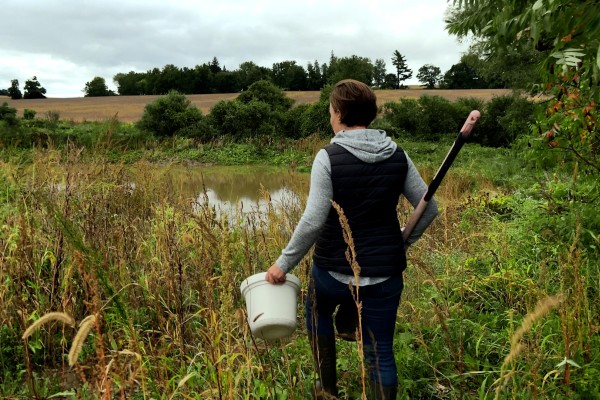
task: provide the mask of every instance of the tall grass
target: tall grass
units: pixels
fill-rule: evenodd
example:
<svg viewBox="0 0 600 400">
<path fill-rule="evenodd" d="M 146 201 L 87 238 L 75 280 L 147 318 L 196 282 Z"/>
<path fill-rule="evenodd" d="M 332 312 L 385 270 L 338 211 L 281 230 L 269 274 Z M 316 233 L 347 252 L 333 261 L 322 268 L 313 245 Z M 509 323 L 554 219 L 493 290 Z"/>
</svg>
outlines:
<svg viewBox="0 0 600 400">
<path fill-rule="evenodd" d="M 315 375 L 301 312 L 298 332 L 290 339 L 267 343 L 251 337 L 238 285 L 249 275 L 265 270 L 277 257 L 299 219 L 304 206 L 302 198 L 269 205 L 267 212 L 238 211 L 233 217 L 219 214 L 207 200 L 185 197 L 168 166 L 156 168 L 144 160 L 132 164 L 106 163 L 106 153 L 84 158 L 81 149 L 71 147 L 63 151 L 50 149 L 32 150 L 31 165 L 2 162 L 0 177 L 3 183 L 0 241 L 0 395 L 44 398 L 57 393 L 69 393 L 78 398 L 108 398 L 308 399 Z M 410 251 L 403 299 L 399 312 L 396 341 L 402 398 L 593 398 L 600 364 L 598 262 L 593 256 L 583 223 L 576 220 L 567 246 L 534 223 L 543 219 L 549 203 L 539 193 L 524 190 L 508 151 L 490 151 L 474 147 L 465 150 L 437 194 L 443 212 L 421 240 Z M 351 398 L 362 396 L 360 349 L 350 343 L 339 343 L 340 391 Z M 85 324 L 75 330 L 61 323 L 40 323 L 22 340 L 25 330 L 50 313 L 63 313 Z M 402 143 L 429 181 L 438 161 L 419 165 L 419 148 L 426 154 L 429 143 Z M 311 258 L 306 257 L 294 272 L 303 283 L 299 304 L 304 302 Z M 562 296 L 563 301 L 541 312 L 535 306 L 549 296 Z M 307 138 L 301 145 L 311 151 L 322 143 Z M 409 216 L 403 207 L 399 209 L 401 220 Z"/>
</svg>

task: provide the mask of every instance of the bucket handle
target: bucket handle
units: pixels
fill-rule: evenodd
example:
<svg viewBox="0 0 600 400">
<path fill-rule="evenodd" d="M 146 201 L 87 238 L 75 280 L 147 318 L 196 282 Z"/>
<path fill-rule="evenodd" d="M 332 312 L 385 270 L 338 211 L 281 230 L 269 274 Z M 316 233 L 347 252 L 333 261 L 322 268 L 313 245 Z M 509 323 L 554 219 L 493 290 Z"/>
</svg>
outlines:
<svg viewBox="0 0 600 400">
<path fill-rule="evenodd" d="M 260 313 L 256 316 L 254 318 L 252 322 L 254 323 L 255 322 L 263 315 L 264 315 L 264 312 Z"/>
</svg>

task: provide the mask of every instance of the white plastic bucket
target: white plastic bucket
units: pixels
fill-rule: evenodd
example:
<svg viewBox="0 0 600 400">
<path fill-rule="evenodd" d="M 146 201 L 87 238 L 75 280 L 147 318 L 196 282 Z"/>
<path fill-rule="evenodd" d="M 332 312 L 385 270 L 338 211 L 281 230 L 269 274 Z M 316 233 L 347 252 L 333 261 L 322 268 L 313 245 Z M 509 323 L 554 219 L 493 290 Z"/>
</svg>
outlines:
<svg viewBox="0 0 600 400">
<path fill-rule="evenodd" d="M 286 283 L 274 285 L 265 280 L 266 272 L 262 272 L 251 276 L 245 279 L 240 286 L 241 293 L 245 299 L 249 326 L 254 336 L 267 340 L 281 338 L 289 336 L 296 330 L 297 304 L 297 298 L 300 288 L 300 280 L 292 274 L 286 274 Z"/>
</svg>

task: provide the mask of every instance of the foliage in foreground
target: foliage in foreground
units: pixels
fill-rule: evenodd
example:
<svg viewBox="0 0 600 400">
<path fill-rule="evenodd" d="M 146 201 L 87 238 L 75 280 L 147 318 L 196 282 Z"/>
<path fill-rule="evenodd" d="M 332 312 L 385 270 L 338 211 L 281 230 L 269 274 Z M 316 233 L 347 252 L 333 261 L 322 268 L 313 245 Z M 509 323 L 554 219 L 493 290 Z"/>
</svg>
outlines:
<svg viewBox="0 0 600 400">
<path fill-rule="evenodd" d="M 299 330 L 292 340 L 270 343 L 254 340 L 248 331 L 238 285 L 245 277 L 261 271 L 275 259 L 296 224 L 304 202 L 290 197 L 284 204 L 271 204 L 267 212 L 219 216 L 206 201 L 192 201 L 181 194 L 169 169 L 145 163 L 107 165 L 103 157 L 82 163 L 80 149 L 67 151 L 36 150 L 30 166 L 3 162 L 0 245 L 0 340 L 0 392 L 4 396 L 46 396 L 77 391 L 79 399 L 121 395 L 130 398 L 307 398 L 314 377 L 300 309 Z M 515 163 L 516 153 L 466 146 L 437 196 L 444 211 L 420 243 L 409 251 L 410 263 L 397 329 L 396 351 L 400 372 L 402 398 L 595 398 L 600 396 L 596 385 L 600 362 L 600 308 L 597 282 L 600 266 L 597 259 L 599 223 L 597 182 L 583 176 L 571 181 L 566 163 L 547 177 L 523 180 L 523 164 Z M 343 393 L 354 399 L 361 393 L 356 346 L 342 342 L 339 349 L 340 386 Z M 64 312 L 75 320 L 74 328 L 56 320 L 43 323 L 25 340 L 20 339 L 26 329 L 48 312 Z M 441 150 L 435 143 L 401 143 L 416 161 Z M 309 262 L 307 257 L 295 271 L 306 287 Z M 439 160 L 420 165 L 426 181 L 430 179 Z M 82 339 L 80 323 L 92 315 L 84 324 L 88 330 Z M 68 356 L 74 342 L 82 345 Z"/>
<path fill-rule="evenodd" d="M 551 100 L 545 110 L 536 119 L 534 127 L 537 138 L 533 142 L 560 149 L 570 158 L 579 160 L 582 171 L 600 174 L 600 124 L 598 118 L 600 114 L 600 9 L 597 1 L 560 0 L 554 1 L 528 0 L 519 2 L 490 0 L 472 1 L 453 0 L 455 9 L 446 24 L 450 32 L 462 37 L 472 33 L 480 42 L 481 48 L 493 59 L 501 59 L 508 53 L 526 54 L 530 52 L 540 52 L 542 61 L 537 64 L 539 75 L 530 84 L 534 92 L 548 94 Z"/>
</svg>

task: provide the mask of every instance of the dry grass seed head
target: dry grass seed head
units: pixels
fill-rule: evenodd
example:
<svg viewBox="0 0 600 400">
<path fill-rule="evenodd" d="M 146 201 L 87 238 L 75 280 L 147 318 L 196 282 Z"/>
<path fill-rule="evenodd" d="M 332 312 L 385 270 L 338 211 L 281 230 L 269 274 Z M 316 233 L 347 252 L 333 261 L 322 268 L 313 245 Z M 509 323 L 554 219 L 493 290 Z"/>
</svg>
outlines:
<svg viewBox="0 0 600 400">
<path fill-rule="evenodd" d="M 83 320 L 81 321 L 79 330 L 76 335 L 73 341 L 68 357 L 69 365 L 74 366 L 81 351 L 83 347 L 84 342 L 92 328 L 96 322 L 96 316 L 93 314 L 88 316 Z"/>
<path fill-rule="evenodd" d="M 22 339 L 26 339 L 42 325 L 48 322 L 55 321 L 59 321 L 65 324 L 70 326 L 74 326 L 75 322 L 73 318 L 69 315 L 65 313 L 61 312 L 51 312 L 46 314 L 29 326 L 23 334 Z"/>
</svg>

